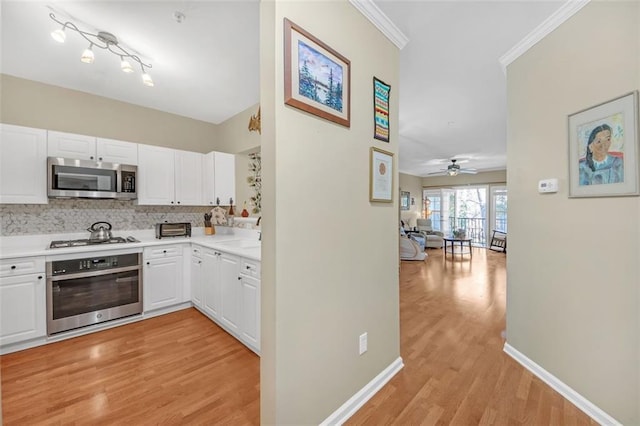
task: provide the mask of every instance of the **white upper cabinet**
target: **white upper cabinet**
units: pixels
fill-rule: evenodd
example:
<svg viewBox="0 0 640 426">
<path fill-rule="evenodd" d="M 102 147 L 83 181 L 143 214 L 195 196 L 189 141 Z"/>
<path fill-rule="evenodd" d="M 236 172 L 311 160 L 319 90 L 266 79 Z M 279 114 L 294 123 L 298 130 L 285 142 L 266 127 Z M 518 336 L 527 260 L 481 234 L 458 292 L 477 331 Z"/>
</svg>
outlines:
<svg viewBox="0 0 640 426">
<path fill-rule="evenodd" d="M 52 131 L 48 131 L 48 156 L 85 160 L 100 161 L 132 165 L 138 165 L 137 155 L 138 157 L 137 144 L 129 142 L 121 141 L 110 139 Z"/>
<path fill-rule="evenodd" d="M 221 152 L 211 152 L 205 155 L 204 166 L 204 205 L 229 205 L 229 200 L 233 198 L 234 204 L 238 204 L 235 198 L 235 155 Z"/>
<path fill-rule="evenodd" d="M 175 203 L 174 153 L 172 149 L 162 147 L 140 144 L 138 147 L 138 157 L 139 161 L 137 178 L 138 182 L 138 204 L 143 205 L 170 205 Z"/>
<path fill-rule="evenodd" d="M 92 136 L 81 135 L 52 131 L 48 131 L 47 141 L 48 151 L 48 156 L 85 160 L 92 160 L 97 161 L 96 156 L 96 137 Z"/>
<path fill-rule="evenodd" d="M 146 145 L 138 145 L 139 164 L 138 169 L 138 204 L 143 205 L 202 205 L 202 168 L 203 154 L 192 152 L 175 150 L 168 148 Z"/>
<path fill-rule="evenodd" d="M 47 134 L 46 130 L 4 124 L 0 124 L 0 203 L 23 204 L 48 204 L 46 187 L 47 183 L 46 173 L 47 163 Z"/>
<path fill-rule="evenodd" d="M 96 152 L 98 161 L 131 165 L 138 165 L 138 148 L 136 143 L 103 138 L 97 138 L 96 143 Z"/>
<path fill-rule="evenodd" d="M 202 205 L 203 186 L 202 175 L 204 154 L 194 152 L 175 150 L 174 154 L 175 158 L 175 202 L 180 205 Z"/>
</svg>

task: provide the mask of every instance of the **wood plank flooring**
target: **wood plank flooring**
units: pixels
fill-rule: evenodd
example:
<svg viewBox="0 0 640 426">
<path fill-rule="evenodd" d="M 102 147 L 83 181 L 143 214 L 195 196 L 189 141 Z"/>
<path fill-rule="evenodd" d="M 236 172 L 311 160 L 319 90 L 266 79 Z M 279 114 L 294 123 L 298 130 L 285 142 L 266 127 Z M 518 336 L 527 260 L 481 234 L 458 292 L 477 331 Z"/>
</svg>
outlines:
<svg viewBox="0 0 640 426">
<path fill-rule="evenodd" d="M 7 355 L 1 357 L 3 421 L 5 425 L 75 424 L 107 425 L 198 424 L 259 425 L 259 357 L 192 308 L 186 310 L 64 341 Z"/>
<path fill-rule="evenodd" d="M 502 333 L 505 328 L 506 282 L 505 254 L 488 250 L 474 248 L 473 258 L 456 256 L 454 260 L 449 255 L 443 259 L 442 250 L 426 250 L 429 256 L 425 262 L 403 261 L 401 266 L 400 291 L 401 353 L 405 366 L 391 381 L 350 419 L 348 425 L 578 425 L 597 425 L 591 419 L 504 353 Z"/>
<path fill-rule="evenodd" d="M 1 356 L 3 422 L 7 425 L 69 424 L 116 425 L 187 424 L 259 425 L 259 358 L 194 309 L 183 311 L 41 347 Z M 502 352 L 503 340 L 501 333 L 505 327 L 505 254 L 475 248 L 473 258 L 443 259 L 441 250 L 428 250 L 429 258 L 423 262 L 402 262 L 400 279 L 401 353 L 406 367 L 348 421 L 349 425 L 489 425 L 527 424 L 532 425 L 596 425 L 588 417 Z"/>
</svg>

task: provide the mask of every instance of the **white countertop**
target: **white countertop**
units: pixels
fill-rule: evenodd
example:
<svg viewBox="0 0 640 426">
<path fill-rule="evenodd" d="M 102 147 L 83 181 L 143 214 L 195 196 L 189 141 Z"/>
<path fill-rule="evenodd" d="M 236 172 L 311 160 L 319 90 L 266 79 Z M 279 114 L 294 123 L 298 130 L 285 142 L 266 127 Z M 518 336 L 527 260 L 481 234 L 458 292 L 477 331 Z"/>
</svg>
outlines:
<svg viewBox="0 0 640 426">
<path fill-rule="evenodd" d="M 144 247 L 172 244 L 186 244 L 191 243 L 225 252 L 258 261 L 261 261 L 261 249 L 259 245 L 259 231 L 239 228 L 216 227 L 216 235 L 204 235 L 204 228 L 192 228 L 192 237 L 179 237 L 156 239 L 153 230 L 112 231 L 114 237 L 123 237 L 132 236 L 141 242 L 135 243 L 101 244 L 77 247 L 50 249 L 49 245 L 51 241 L 64 240 L 85 239 L 89 237 L 89 233 L 57 234 L 47 234 L 0 237 L 0 260 L 23 257 L 40 256 L 56 257 L 73 254 L 86 254 L 90 256 L 98 252 L 115 251 L 141 252 Z M 252 242 L 244 247 L 224 244 L 232 240 L 246 240 Z"/>
</svg>

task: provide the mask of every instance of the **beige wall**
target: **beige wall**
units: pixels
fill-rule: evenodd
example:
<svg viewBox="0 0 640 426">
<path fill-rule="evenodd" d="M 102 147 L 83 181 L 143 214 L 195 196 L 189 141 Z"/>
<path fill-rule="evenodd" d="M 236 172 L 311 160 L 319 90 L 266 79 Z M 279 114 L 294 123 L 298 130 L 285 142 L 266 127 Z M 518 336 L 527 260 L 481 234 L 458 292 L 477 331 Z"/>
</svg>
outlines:
<svg viewBox="0 0 640 426">
<path fill-rule="evenodd" d="M 259 104 L 256 104 L 219 124 L 217 130 L 218 150 L 225 152 L 236 154 L 241 152 L 254 151 L 260 146 L 261 135 L 256 131 L 249 131 L 248 126 L 251 116 L 257 114 Z"/>
<path fill-rule="evenodd" d="M 115 139 L 204 153 L 220 149 L 215 125 L 209 123 L 82 92 L 0 74 L 0 84 L 3 92 L 0 101 L 0 121 L 4 123 Z"/>
<path fill-rule="evenodd" d="M 257 114 L 259 104 L 256 104 L 218 125 L 217 130 L 218 150 L 225 152 L 236 154 L 236 203 L 238 206 L 238 216 L 240 213 L 245 200 L 249 206 L 250 197 L 254 194 L 253 189 L 248 186 L 247 179 L 249 175 L 248 166 L 249 162 L 248 153 L 259 151 L 260 149 L 261 134 L 256 131 L 249 131 L 248 126 L 251 116 Z M 247 208 L 252 216 L 256 216 L 251 212 L 251 208 Z"/>
<path fill-rule="evenodd" d="M 640 2 L 616 2 L 592 2 L 540 42 L 508 67 L 508 154 L 509 232 L 507 322 L 508 343 L 623 424 L 640 425 L 640 355 L 640 300 L 640 246 L 640 199 L 636 197 L 568 199 L 567 115 L 640 88 Z M 537 194 L 538 179 L 558 177 L 560 188 L 557 194 Z"/>
<path fill-rule="evenodd" d="M 397 126 L 392 126 L 391 144 L 376 142 L 372 137 L 372 77 L 376 76 L 398 88 L 399 51 L 345 0 L 331 2 L 261 2 L 261 99 L 263 124 L 262 143 L 264 186 L 262 290 L 263 294 L 261 378 L 261 419 L 263 424 L 318 424 L 399 357 L 398 252 L 398 201 L 394 190 L 394 203 L 369 203 L 369 149 L 375 145 L 397 154 Z M 351 60 L 351 127 L 347 128 L 283 105 L 283 20 L 285 16 Z M 398 121 L 398 90 L 391 90 L 391 122 Z M 368 353 L 358 356 L 358 335 L 368 331 Z"/>
<path fill-rule="evenodd" d="M 482 172 L 474 175 L 470 174 L 460 174 L 456 176 L 442 176 L 422 177 L 422 187 L 447 187 L 464 185 L 485 184 L 505 184 L 507 177 L 506 169 L 500 171 Z"/>
<path fill-rule="evenodd" d="M 417 226 L 416 219 L 422 216 L 422 178 L 417 176 L 400 173 L 399 176 L 399 185 L 400 191 L 406 191 L 410 192 L 410 195 L 415 201 L 414 205 L 410 205 L 410 210 L 400 210 L 400 217 L 408 226 L 413 227 Z"/>
</svg>

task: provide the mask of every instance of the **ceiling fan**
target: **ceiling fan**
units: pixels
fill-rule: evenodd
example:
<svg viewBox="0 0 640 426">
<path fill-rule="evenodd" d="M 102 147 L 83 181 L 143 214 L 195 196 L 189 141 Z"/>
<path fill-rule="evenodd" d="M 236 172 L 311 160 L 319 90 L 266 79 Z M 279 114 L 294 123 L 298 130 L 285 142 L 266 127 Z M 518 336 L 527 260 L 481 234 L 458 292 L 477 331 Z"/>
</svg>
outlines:
<svg viewBox="0 0 640 426">
<path fill-rule="evenodd" d="M 447 165 L 447 169 L 441 169 L 441 171 L 428 173 L 428 175 L 441 175 L 456 176 L 459 174 L 475 174 L 477 173 L 476 169 L 466 168 L 462 168 L 456 163 L 457 159 L 451 159 L 451 164 Z"/>
</svg>

